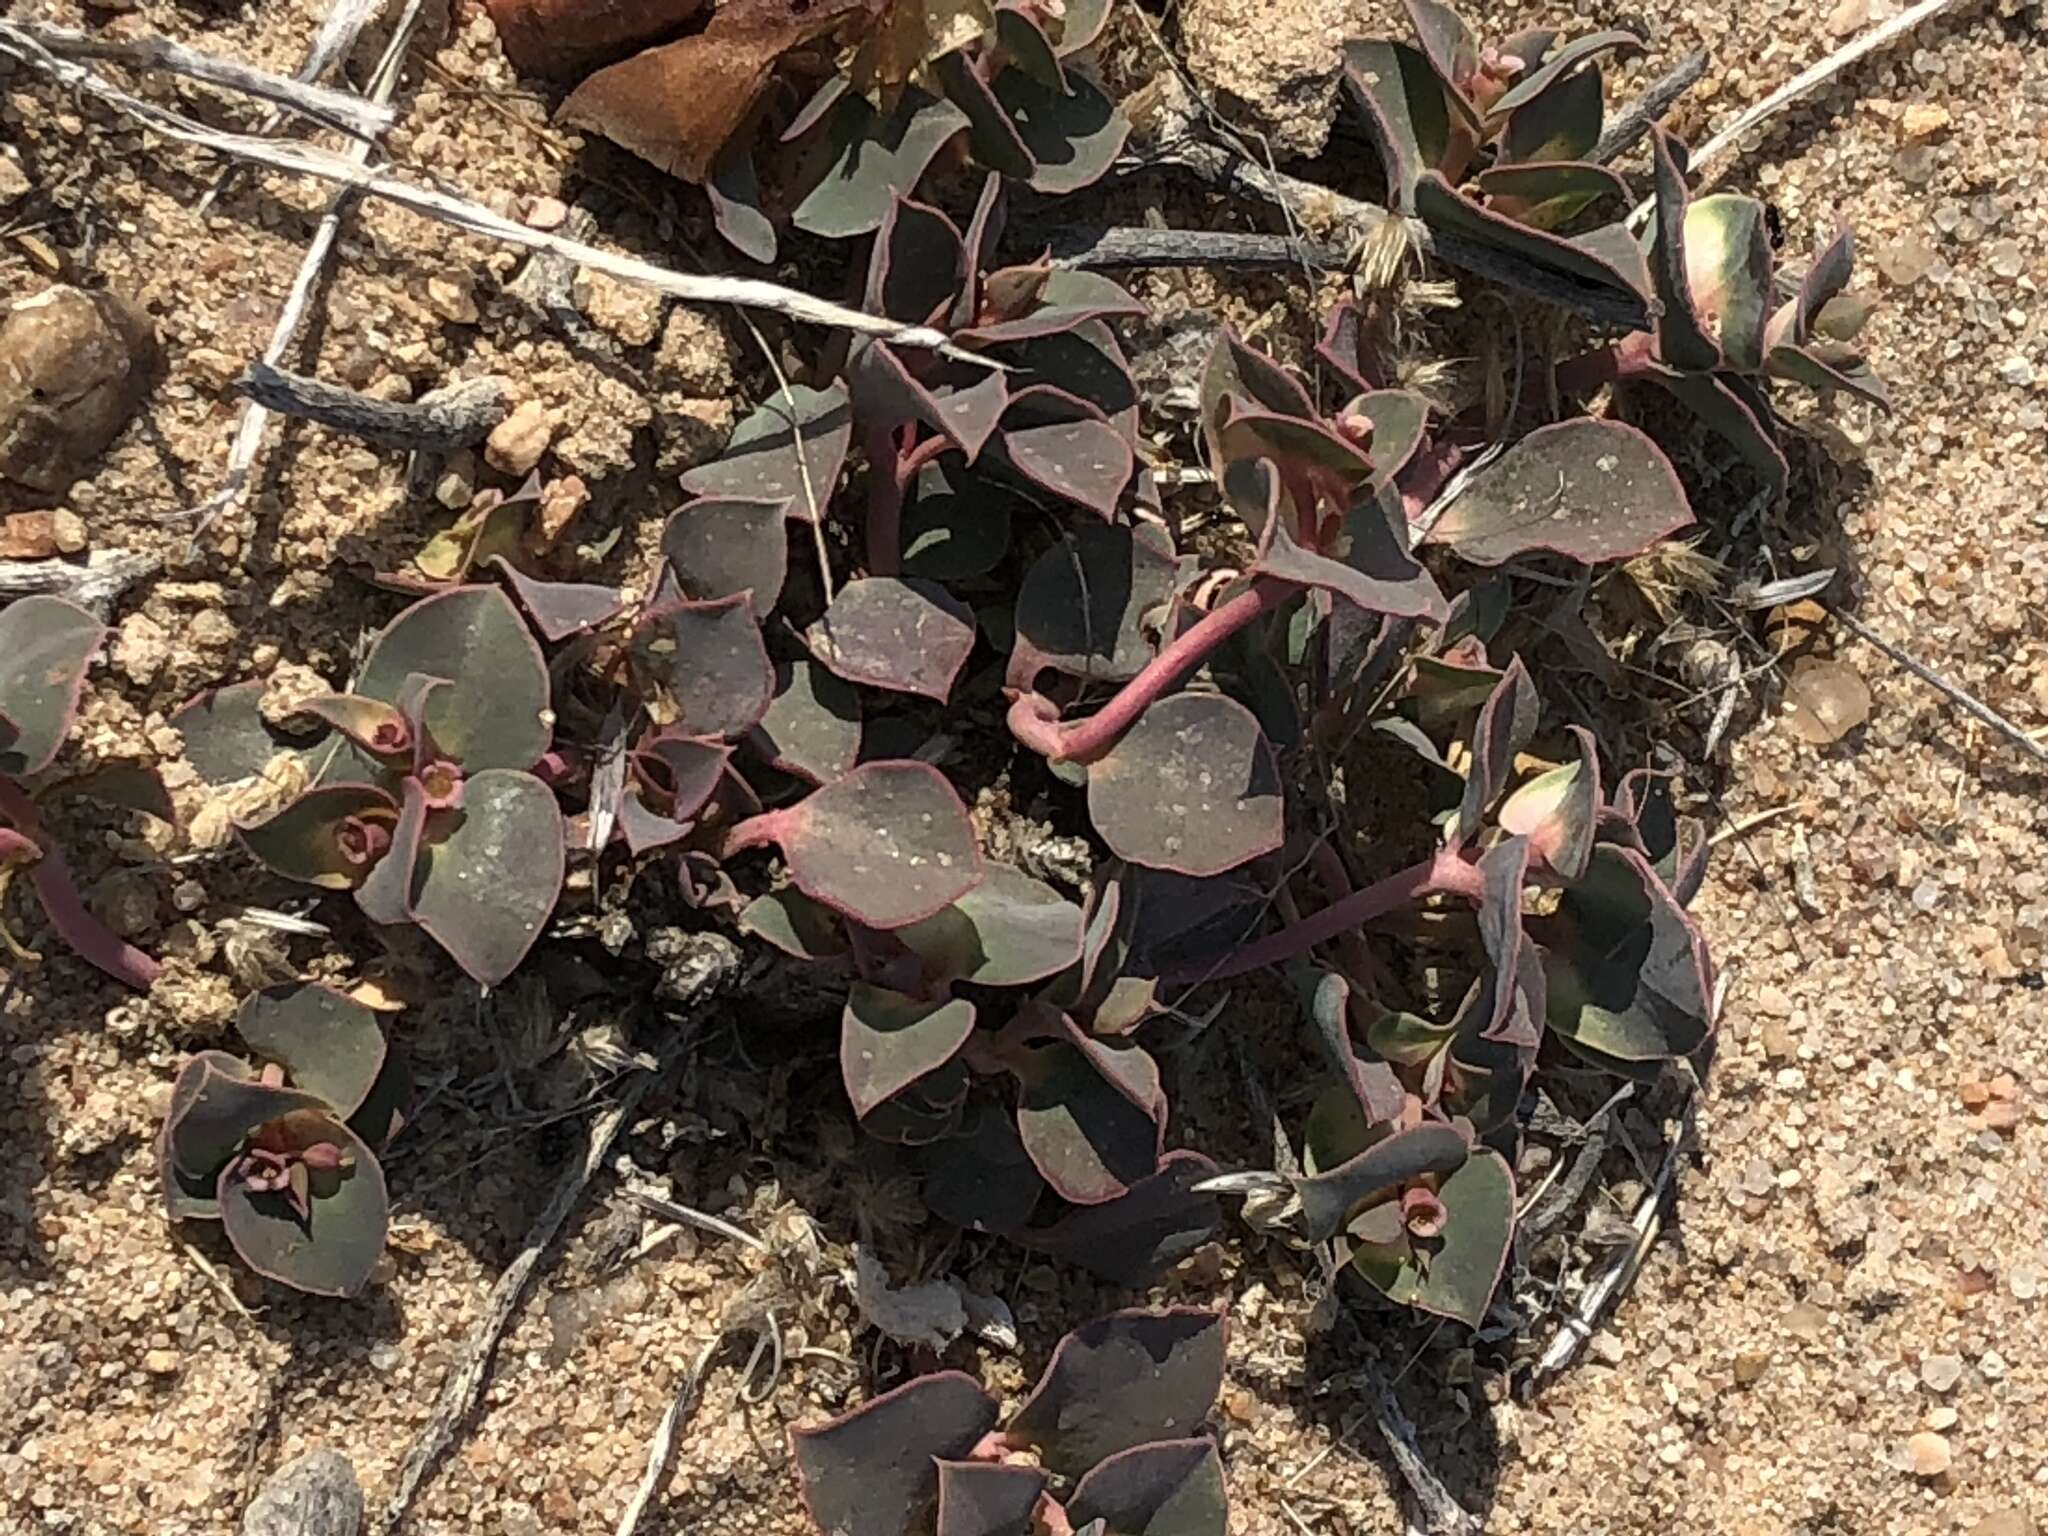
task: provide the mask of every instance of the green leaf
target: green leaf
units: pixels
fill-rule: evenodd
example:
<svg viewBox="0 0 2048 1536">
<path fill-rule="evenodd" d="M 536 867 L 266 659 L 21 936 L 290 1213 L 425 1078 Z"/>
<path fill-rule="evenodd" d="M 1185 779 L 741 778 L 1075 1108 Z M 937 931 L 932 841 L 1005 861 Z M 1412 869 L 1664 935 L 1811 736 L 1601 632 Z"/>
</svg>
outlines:
<svg viewBox="0 0 2048 1536">
<path fill-rule="evenodd" d="M 857 763 L 862 740 L 862 713 L 857 689 L 813 662 L 798 660 L 778 668 L 778 691 L 748 741 L 772 767 L 820 785 L 852 770 Z"/>
<path fill-rule="evenodd" d="M 537 777 L 515 770 L 493 769 L 467 777 L 460 809 L 435 814 L 415 875 L 411 900 L 415 920 L 479 983 L 493 987 L 506 979 L 524 958 L 555 908 L 564 877 L 563 825 L 553 793 Z"/>
<path fill-rule="evenodd" d="M 837 914 L 793 889 L 770 891 L 752 901 L 740 914 L 736 922 L 741 932 L 760 938 L 792 957 L 816 961 L 837 959 L 849 953 L 849 944 Z"/>
<path fill-rule="evenodd" d="M 764 622 L 778 604 L 787 573 L 788 543 L 784 522 L 794 507 L 790 501 L 751 501 L 711 495 L 688 503 L 670 518 L 664 529 L 661 548 L 685 596 L 696 601 L 713 601 L 749 592 L 754 619 Z"/>
<path fill-rule="evenodd" d="M 1772 301 L 1773 259 L 1762 202 L 1737 194 L 1716 194 L 1693 201 L 1685 211 L 1683 248 L 1689 289 L 1700 321 L 1716 336 L 1726 366 L 1742 373 L 1754 373 L 1763 366 L 1764 332 Z"/>
<path fill-rule="evenodd" d="M 975 642 L 973 614 L 938 584 L 920 578 L 864 577 L 843 584 L 820 619 L 804 633 L 812 654 L 833 673 L 850 682 L 946 701 Z"/>
<path fill-rule="evenodd" d="M 1134 677 L 1156 652 L 1151 636 L 1173 594 L 1176 564 L 1168 534 L 1149 523 L 1129 526 L 1080 523 L 1027 569 L 1016 597 L 1017 642 L 1007 680 L 1014 687 L 1031 687 L 1041 667 L 1089 681 L 1114 682 Z"/>
<path fill-rule="evenodd" d="M 175 1082 L 165 1120 L 164 1141 L 168 1164 L 182 1174 L 210 1180 L 238 1150 L 246 1137 L 261 1126 L 296 1110 L 321 1109 L 319 1096 L 297 1088 L 264 1084 L 243 1064 L 223 1052 L 205 1050 L 189 1061 Z"/>
<path fill-rule="evenodd" d="M 427 698 L 425 724 L 438 746 L 466 770 L 528 768 L 547 751 L 552 735 L 548 673 L 537 642 L 506 594 L 495 586 L 458 587 L 421 600 L 399 614 L 373 641 L 353 690 L 357 695 L 399 705 L 410 678 L 417 674 L 446 681 Z"/>
<path fill-rule="evenodd" d="M 1014 491 L 992 480 L 972 474 L 964 465 L 936 463 L 925 466 L 919 473 L 913 498 L 902 514 L 902 568 L 905 575 L 936 582 L 968 580 L 988 574 L 1000 564 L 1009 550 L 1013 507 L 1028 505 Z"/>
<path fill-rule="evenodd" d="M 1631 329 L 1647 329 L 1652 321 L 1648 300 L 1630 275 L 1631 268 L 1621 266 L 1597 243 L 1562 237 L 1495 213 L 1457 191 L 1443 176 L 1429 171 L 1415 187 L 1415 211 L 1434 231 L 1513 258 L 1517 263 L 1533 266 L 1607 315 Z M 1515 286 L 1520 276 L 1513 266 L 1505 266 L 1485 274 L 1506 285 Z M 1537 297 L 1555 301 L 1555 294 L 1534 291 Z"/>
<path fill-rule="evenodd" d="M 966 810 L 945 775 L 928 764 L 911 760 L 868 763 L 829 783 L 783 813 L 778 836 L 795 882 L 804 893 L 874 929 L 891 930 L 933 915 L 972 889 L 983 877 L 983 864 Z"/>
<path fill-rule="evenodd" d="M 1073 964 L 1080 954 L 1083 918 L 1081 909 L 1044 883 L 1006 864 L 990 863 L 985 880 L 933 917 L 896 930 L 896 938 L 924 960 L 927 978 L 934 983 L 957 980 L 986 986 L 1020 986 L 1046 979 Z"/>
<path fill-rule="evenodd" d="M 851 441 L 852 421 L 847 389 L 837 382 L 822 390 L 799 384 L 777 392 L 739 423 L 720 458 L 683 474 L 682 488 L 694 496 L 784 504 L 791 514 L 813 522 L 821 520 L 836 488 Z"/>
<path fill-rule="evenodd" d="M 920 1377 L 827 1424 L 793 1430 L 790 1438 L 805 1507 L 818 1528 L 835 1536 L 904 1536 L 905 1532 L 931 1529 L 939 1487 L 938 1462 L 964 1459 L 997 1424 L 998 1405 L 969 1375 L 949 1371 Z"/>
<path fill-rule="evenodd" d="M 948 217 L 935 208 L 909 199 L 899 191 L 893 199 L 872 247 L 864 302 L 870 311 L 912 326 L 932 324 L 951 306 L 969 279 L 961 233 Z"/>
<path fill-rule="evenodd" d="M 1537 228 L 1550 229 L 1564 224 L 1604 197 L 1626 198 L 1629 187 L 1620 176 L 1602 166 L 1573 163 L 1531 162 L 1496 167 L 1480 174 L 1477 184 L 1492 210 Z"/>
<path fill-rule="evenodd" d="M 1549 1026 L 1575 1042 L 1622 1061 L 1648 1062 L 1691 1056 L 1711 1034 L 1711 974 L 1703 939 L 1641 852 L 1607 843 L 1595 846 L 1583 879 L 1565 891 L 1555 917 L 1545 925 Z"/>
<path fill-rule="evenodd" d="M 634 666 L 641 676 L 661 686 L 675 703 L 681 724 L 692 736 L 734 738 L 745 736 L 763 719 L 774 695 L 775 676 L 748 593 L 742 592 L 706 602 L 675 601 L 652 610 L 633 634 L 631 645 Z"/>
<path fill-rule="evenodd" d="M 44 594 L 18 598 L 0 610 L 0 775 L 17 779 L 46 769 L 55 757 L 71 728 L 89 663 L 105 637 L 105 628 L 90 613 L 64 600 Z"/>
<path fill-rule="evenodd" d="M 1559 77 L 1510 115 L 1502 135 L 1499 163 L 1580 161 L 1594 150 L 1601 133 L 1604 120 L 1604 91 L 1601 70 L 1589 68 Z"/>
<path fill-rule="evenodd" d="M 923 1197 L 926 1207 L 938 1218 L 972 1230 L 1007 1235 L 1026 1226 L 1046 1187 L 1023 1144 L 1014 1118 L 989 1103 L 972 1105 L 958 1129 L 920 1149 L 924 1175 Z"/>
<path fill-rule="evenodd" d="M 294 752 L 293 744 L 271 728 L 260 711 L 266 685 L 260 678 L 204 691 L 171 715 L 169 723 L 182 734 L 185 757 L 208 785 L 218 787 L 257 775 L 278 755 Z"/>
<path fill-rule="evenodd" d="M 1114 1284 L 1130 1288 L 1149 1286 L 1173 1265 L 1211 1240 L 1222 1227 L 1218 1197 L 1195 1188 L 1218 1173 L 1215 1163 L 1197 1153 L 1182 1150 L 1166 1154 L 1153 1175 L 1134 1184 L 1126 1195 L 1097 1205 L 1078 1207 L 1051 1226 L 1026 1229 L 1017 1239 L 1031 1247 L 1080 1266 Z"/>
<path fill-rule="evenodd" d="M 1216 693 L 1180 693 L 1155 702 L 1087 775 L 1090 820 L 1115 854 L 1134 863 L 1199 877 L 1220 874 L 1278 849 L 1284 837 L 1283 793 L 1273 752 L 1251 711 Z"/>
<path fill-rule="evenodd" d="M 1449 841 L 1462 847 L 1479 831 L 1486 814 L 1507 787 L 1513 772 L 1514 760 L 1534 734 L 1540 707 L 1536 691 L 1520 655 L 1513 659 L 1478 714 L 1473 727 L 1465 784 Z"/>
<path fill-rule="evenodd" d="M 1721 365 L 1721 351 L 1705 328 L 1694 304 L 1690 259 L 1687 248 L 1689 191 L 1678 158 L 1678 144 L 1662 128 L 1652 127 L 1656 193 L 1656 218 L 1648 239 L 1649 262 L 1657 299 L 1664 308 L 1656 326 L 1660 358 L 1678 370 L 1690 373 L 1710 372 Z"/>
<path fill-rule="evenodd" d="M 302 983 L 268 988 L 246 998 L 237 1016 L 237 1032 L 258 1056 L 283 1067 L 292 1086 L 319 1096 L 344 1120 L 356 1113 L 378 1080 L 386 1059 L 386 1041 L 374 1011 L 324 986 Z"/>
<path fill-rule="evenodd" d="M 1221 1388 L 1227 1329 L 1221 1313 L 1197 1307 L 1111 1313 L 1067 1334 L 1057 1346 L 1042 1378 L 1004 1432 L 1009 1443 L 1037 1447 L 1044 1465 L 1065 1479 L 1083 1476 L 1118 1454 L 1153 1442 L 1197 1435 Z"/>
<path fill-rule="evenodd" d="M 1100 88 L 1077 71 L 1066 71 L 1067 93 L 1054 91 L 1022 69 L 1005 69 L 993 80 L 993 95 L 1036 165 L 1028 180 L 1034 191 L 1049 197 L 1080 191 L 1098 181 L 1122 150 L 1131 126 Z"/>
<path fill-rule="evenodd" d="M 1475 475 L 1430 532 L 1429 539 L 1476 563 L 1495 566 L 1533 551 L 1550 551 L 1587 564 L 1630 558 L 1694 522 L 1683 487 L 1667 458 L 1644 433 L 1626 424 L 1582 417 L 1540 427 L 1513 445 L 1492 465 Z"/>
<path fill-rule="evenodd" d="M 1352 40 L 1343 46 L 1344 82 L 1364 110 L 1367 126 L 1384 168 L 1389 200 L 1400 213 L 1414 212 L 1413 191 L 1426 172 L 1446 167 L 1450 159 L 1452 102 L 1456 95 L 1419 51 L 1400 43 L 1383 40 Z M 1459 110 L 1461 124 L 1469 115 L 1469 110 Z"/>
<path fill-rule="evenodd" d="M 967 999 L 924 1000 L 865 983 L 856 983 L 849 991 L 843 1015 L 840 1049 L 842 1076 L 855 1113 L 863 1118 L 879 1105 L 952 1060 L 974 1029 L 975 1008 Z"/>
<path fill-rule="evenodd" d="M 1325 1242 L 1338 1234 L 1370 1196 L 1429 1176 L 1446 1174 L 1462 1166 L 1470 1154 L 1468 1141 L 1455 1127 L 1439 1122 L 1428 1122 L 1385 1136 L 1346 1160 L 1292 1180 L 1302 1205 L 1302 1232 L 1312 1242 Z"/>
<path fill-rule="evenodd" d="M 1228 1518 L 1223 1472 L 1215 1441 L 1205 1436 L 1139 1445 L 1104 1460 L 1081 1480 L 1068 1501 L 1067 1515 L 1076 1531 L 1101 1520 L 1105 1536 L 1227 1536 Z"/>
<path fill-rule="evenodd" d="M 229 1168 L 223 1172 L 217 1196 L 227 1236 L 243 1260 L 257 1272 L 310 1294 L 350 1297 L 362 1291 L 383 1248 L 388 1224 L 388 1197 L 383 1173 L 372 1150 L 348 1127 L 322 1114 L 300 1111 L 285 1119 L 288 1141 L 296 1148 L 322 1141 L 342 1147 L 350 1162 L 344 1169 L 310 1172 L 309 1216 L 300 1217 L 282 1191 L 252 1192 Z"/>
<path fill-rule="evenodd" d="M 1519 112 L 1536 102 L 1568 77 L 1579 78 L 1586 74 L 1597 76 L 1597 71 L 1581 70 L 1581 66 L 1600 55 L 1612 51 L 1624 56 L 1644 52 L 1643 40 L 1635 32 L 1613 29 L 1576 38 L 1551 51 L 1539 66 L 1527 72 L 1493 104 L 1492 113 L 1496 117 Z"/>
<path fill-rule="evenodd" d="M 1077 1204 L 1094 1204 L 1114 1198 L 1156 1170 L 1163 1136 L 1164 1100 L 1158 1089 L 1157 1068 L 1140 1048 L 1087 1040 L 1069 1025 L 1069 1039 L 1054 1039 L 1032 1047 L 1014 1064 L 1023 1084 L 1017 1111 L 1018 1131 L 1030 1158 L 1058 1195 Z"/>
<path fill-rule="evenodd" d="M 237 827 L 241 841 L 262 864 L 286 877 L 329 889 L 344 890 L 359 887 L 374 866 L 350 841 L 351 823 L 371 822 L 389 828 L 400 812 L 397 802 L 385 791 L 370 784 L 346 783 L 319 786 L 308 790 L 258 824 Z"/>
<path fill-rule="evenodd" d="M 1499 1279 L 1512 1238 L 1515 1200 L 1513 1177 L 1505 1161 L 1495 1152 L 1481 1148 L 1444 1181 L 1437 1192 L 1448 1221 L 1435 1244 L 1395 1257 L 1361 1244 L 1352 1258 L 1353 1269 L 1395 1301 L 1479 1327 Z"/>
<path fill-rule="evenodd" d="M 1600 801 L 1600 782 L 1596 747 L 1590 734 L 1582 727 L 1570 727 L 1580 755 L 1577 761 L 1539 775 L 1516 790 L 1501 805 L 1497 819 L 1504 831 L 1529 838 L 1532 852 L 1565 881 L 1576 881 L 1583 873 L 1591 851 Z"/>
<path fill-rule="evenodd" d="M 943 147 L 970 124 L 966 113 L 950 102 L 909 86 L 885 119 L 856 91 L 845 91 L 832 103 L 823 134 L 798 182 L 802 195 L 791 217 L 797 227 L 826 238 L 845 238 L 878 229 L 897 194 L 910 193 Z"/>
</svg>

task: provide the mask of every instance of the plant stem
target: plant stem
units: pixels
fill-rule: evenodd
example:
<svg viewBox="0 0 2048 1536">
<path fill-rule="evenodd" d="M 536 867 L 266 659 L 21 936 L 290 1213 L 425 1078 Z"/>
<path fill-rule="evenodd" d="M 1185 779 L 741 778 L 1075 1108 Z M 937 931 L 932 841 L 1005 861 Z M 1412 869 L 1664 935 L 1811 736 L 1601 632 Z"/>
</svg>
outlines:
<svg viewBox="0 0 2048 1536">
<path fill-rule="evenodd" d="M 1225 979 L 1293 958 L 1366 923 L 1433 894 L 1454 894 L 1476 901 L 1483 895 L 1483 881 L 1477 869 L 1454 850 L 1442 849 L 1428 859 L 1400 871 L 1242 949 L 1221 962 L 1192 968 L 1168 979 L 1186 981 Z"/>
<path fill-rule="evenodd" d="M 719 846 L 719 858 L 724 859 L 744 851 L 767 846 L 779 846 L 786 824 L 784 810 L 775 810 L 761 813 L 735 824 L 726 834 Z"/>
<path fill-rule="evenodd" d="M 106 928 L 87 907 L 58 848 L 42 822 L 34 801 L 17 783 L 0 776 L 0 821 L 6 822 L 40 850 L 40 856 L 28 867 L 30 880 L 52 926 L 79 956 L 115 979 L 146 992 L 159 974 L 159 963 Z"/>
<path fill-rule="evenodd" d="M 1659 366 L 1654 354 L 1655 338 L 1650 332 L 1636 332 L 1612 345 L 1582 354 L 1557 366 L 1555 378 L 1559 393 L 1567 395 L 1587 395 L 1603 386 L 1629 379 L 1647 376 L 1657 371 Z"/>
<path fill-rule="evenodd" d="M 1153 703 L 1190 674 L 1233 635 L 1280 608 L 1304 588 L 1301 583 L 1270 576 L 1258 576 L 1249 588 L 1211 611 L 1166 646 L 1097 713 L 1074 722 L 1061 722 L 1057 704 L 1034 691 L 1020 695 L 1011 706 L 1007 720 L 1017 740 L 1051 760 L 1092 761 L 1106 753 Z"/>
</svg>

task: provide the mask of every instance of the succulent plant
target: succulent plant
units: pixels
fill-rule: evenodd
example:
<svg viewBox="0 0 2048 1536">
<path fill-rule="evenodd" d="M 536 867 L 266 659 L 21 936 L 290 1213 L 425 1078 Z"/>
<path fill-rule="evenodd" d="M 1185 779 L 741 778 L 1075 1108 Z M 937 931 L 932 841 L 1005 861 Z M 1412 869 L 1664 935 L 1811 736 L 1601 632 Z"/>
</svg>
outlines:
<svg viewBox="0 0 2048 1536">
<path fill-rule="evenodd" d="M 1217 1441 L 1203 1429 L 1222 1383 L 1226 1326 L 1222 1314 L 1194 1309 L 1112 1313 L 1064 1336 L 1032 1394 L 1005 1427 L 998 1429 L 999 1405 L 972 1377 L 954 1370 L 921 1376 L 828 1423 L 791 1432 L 803 1500 L 815 1524 L 829 1536 L 1030 1536 L 1034 1531 L 1102 1531 L 1108 1536 L 1225 1536 L 1228 1509 Z"/>
<path fill-rule="evenodd" d="M 549 675 L 539 647 L 510 599 L 494 586 L 456 586 L 411 605 L 375 637 L 351 691 L 301 700 L 300 711 L 333 730 L 310 788 L 261 821 L 240 830 L 251 853 L 276 872 L 322 888 L 351 891 L 364 914 L 380 924 L 417 923 L 477 981 L 494 986 L 518 967 L 554 908 L 564 875 L 564 828 L 553 790 L 533 771 L 548 753 L 552 734 Z"/>
<path fill-rule="evenodd" d="M 672 174 L 704 186 L 725 239 L 756 261 L 775 259 L 778 221 L 763 196 L 761 169 L 781 197 L 789 223 L 809 233 L 836 239 L 869 233 L 882 224 L 896 197 L 909 195 L 948 146 L 961 145 L 974 162 L 1050 196 L 1079 190 L 1102 176 L 1123 146 L 1129 124 L 1080 68 L 1076 55 L 1093 43 L 1107 19 L 1110 0 L 992 0 L 929 6 L 922 0 L 833 0 L 794 8 L 780 0 L 743 0 L 719 7 L 703 30 L 604 68 L 584 80 L 562 107 L 565 122 L 593 129 Z M 791 112 L 777 99 L 776 84 L 795 85 L 808 74 L 808 97 Z M 836 44 L 839 61 L 819 72 L 810 61 Z"/>
<path fill-rule="evenodd" d="M 38 595 L 18 599 L 0 611 L 0 904 L 17 873 L 24 872 L 51 926 L 79 956 L 114 978 L 141 989 L 149 988 L 160 969 L 155 961 L 108 930 L 87 906 L 43 814 L 50 802 L 67 793 L 102 794 L 168 819 L 172 815 L 161 785 L 152 772 L 94 773 L 70 780 L 28 785 L 50 768 L 74 724 L 85 676 L 106 635 L 105 627 L 88 612 L 60 598 Z M 0 905 L 0 944 L 16 963 L 32 964 L 39 958 L 11 936 Z"/>
<path fill-rule="evenodd" d="M 369 1009 L 323 986 L 296 983 L 251 995 L 238 1011 L 237 1032 L 259 1066 L 220 1050 L 200 1051 L 179 1072 L 159 1138 L 158 1155 L 166 1207 L 173 1220 L 219 1220 L 236 1252 L 254 1271 L 311 1294 L 348 1298 L 363 1290 L 383 1249 L 388 1220 L 387 1185 L 377 1155 L 398 1131 L 411 1090 L 409 1075 Z"/>
</svg>

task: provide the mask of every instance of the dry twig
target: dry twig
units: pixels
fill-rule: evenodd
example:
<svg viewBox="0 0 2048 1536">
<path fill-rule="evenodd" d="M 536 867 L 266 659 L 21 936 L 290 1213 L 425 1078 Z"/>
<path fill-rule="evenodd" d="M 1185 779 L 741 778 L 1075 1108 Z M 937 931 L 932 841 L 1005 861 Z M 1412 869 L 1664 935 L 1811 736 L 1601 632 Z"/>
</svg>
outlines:
<svg viewBox="0 0 2048 1536">
<path fill-rule="evenodd" d="M 1705 50 L 1695 50 L 1683 56 L 1666 74 L 1652 82 L 1634 102 L 1608 122 L 1588 159 L 1593 163 L 1609 164 L 1635 146 L 1691 86 L 1703 77 L 1710 59 Z"/>
<path fill-rule="evenodd" d="M 162 561 L 156 555 L 114 548 L 93 549 L 81 564 L 59 558 L 24 561 L 0 561 L 0 602 L 35 594 L 50 594 L 63 597 L 105 619 L 115 599 L 133 584 L 160 569 Z"/>
<path fill-rule="evenodd" d="M 1026 232 L 1033 245 L 1049 244 L 1056 267 L 1087 269 L 1126 267 L 1213 267 L 1240 270 L 1285 270 L 1299 267 L 1304 261 L 1318 269 L 1341 270 L 1350 264 L 1348 255 L 1336 247 L 1286 236 L 1252 232 L 1126 227 L 1089 228 L 1068 226 Z"/>
<path fill-rule="evenodd" d="M 1830 608 L 1833 617 L 1853 634 L 1880 651 L 1919 680 L 1933 688 L 1986 727 L 2007 740 L 2037 762 L 2048 763 L 2048 749 L 2013 722 L 1962 688 L 1879 635 L 1860 620 L 1838 608 Z"/>
<path fill-rule="evenodd" d="M 504 418 L 509 407 L 510 385 L 503 377 L 487 376 L 458 382 L 410 402 L 387 401 L 311 377 L 285 372 L 259 361 L 250 364 L 234 387 L 239 395 L 267 411 L 308 420 L 382 447 L 445 453 L 482 442 Z"/>
<path fill-rule="evenodd" d="M 705 1373 L 728 1336 L 720 1332 L 707 1343 L 692 1364 L 662 1418 L 650 1445 L 646 1469 L 616 1528 L 616 1536 L 632 1536 L 672 1472 L 680 1431 L 700 1403 Z"/>
</svg>

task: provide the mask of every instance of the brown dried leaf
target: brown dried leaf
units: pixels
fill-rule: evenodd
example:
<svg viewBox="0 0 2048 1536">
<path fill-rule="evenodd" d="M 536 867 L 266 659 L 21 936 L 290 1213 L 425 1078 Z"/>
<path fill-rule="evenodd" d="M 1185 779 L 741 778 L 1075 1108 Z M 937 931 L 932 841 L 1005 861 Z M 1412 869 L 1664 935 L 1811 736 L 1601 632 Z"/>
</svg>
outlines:
<svg viewBox="0 0 2048 1536">
<path fill-rule="evenodd" d="M 993 35 L 994 15 L 986 0 L 889 0 L 886 8 L 855 56 L 848 72 L 856 88 L 869 95 L 915 81 L 923 83 L 936 60 Z"/>
<path fill-rule="evenodd" d="M 866 0 L 740 0 L 719 9 L 704 32 L 647 51 L 589 76 L 564 102 L 558 115 L 560 122 L 594 131 L 667 172 L 692 183 L 702 183 L 717 155 L 760 98 L 780 60 L 790 51 L 822 36 L 867 8 Z"/>
<path fill-rule="evenodd" d="M 1818 746 L 1830 745 L 1867 722 L 1871 701 L 1867 684 L 1853 668 L 1842 662 L 1807 659 L 1796 665 L 1786 686 L 1787 728 L 1799 741 Z"/>
<path fill-rule="evenodd" d="M 484 0 L 507 55 L 521 73 L 565 80 L 666 37 L 705 6 L 705 0 Z"/>
</svg>

